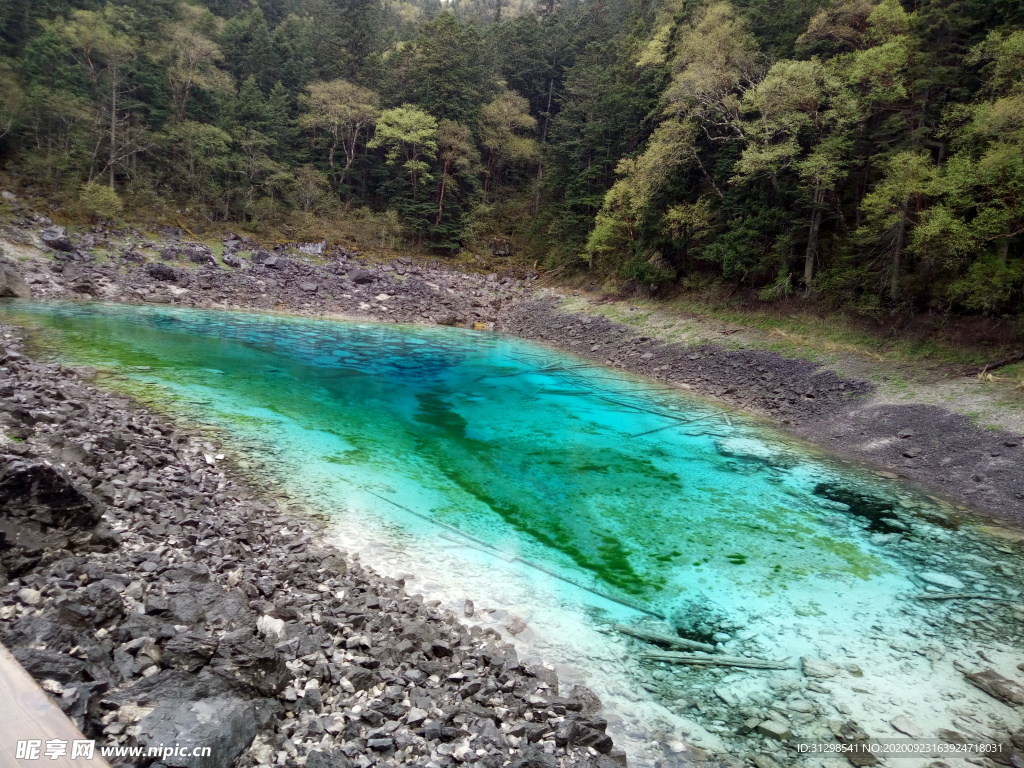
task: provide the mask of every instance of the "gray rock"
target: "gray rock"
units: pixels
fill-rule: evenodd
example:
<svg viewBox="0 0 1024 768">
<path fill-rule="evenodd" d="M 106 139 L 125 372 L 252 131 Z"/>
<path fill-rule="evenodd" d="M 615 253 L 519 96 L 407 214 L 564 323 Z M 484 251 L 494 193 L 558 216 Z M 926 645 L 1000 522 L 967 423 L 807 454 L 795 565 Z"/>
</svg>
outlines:
<svg viewBox="0 0 1024 768">
<path fill-rule="evenodd" d="M 780 741 L 788 740 L 792 735 L 790 728 L 786 725 L 775 720 L 768 719 L 760 723 L 756 727 L 756 731 L 762 735 Z"/>
<path fill-rule="evenodd" d="M 163 763 L 170 768 L 220 768 L 231 764 L 251 743 L 259 729 L 260 716 L 258 702 L 226 694 L 192 700 L 172 698 L 161 703 L 139 723 L 138 743 L 144 747 L 181 744 L 201 745 L 212 749 L 208 757 L 163 757 Z"/>
<path fill-rule="evenodd" d="M 32 299 L 32 293 L 28 284 L 18 270 L 13 262 L 0 256 L 0 298 L 9 298 Z"/>
<path fill-rule="evenodd" d="M 63 226 L 53 226 L 45 229 L 40 232 L 40 239 L 49 247 L 55 250 L 65 252 L 73 252 L 75 247 Z"/>
<path fill-rule="evenodd" d="M 218 267 L 218 265 L 211 249 L 203 243 L 186 243 L 180 246 L 180 254 L 190 262 L 206 266 Z"/>
<path fill-rule="evenodd" d="M 834 677 L 839 674 L 840 670 L 837 666 L 825 661 L 808 657 L 802 658 L 802 667 L 804 674 L 810 677 L 822 679 Z"/>
<path fill-rule="evenodd" d="M 931 571 L 925 571 L 917 574 L 919 578 L 927 583 L 950 589 L 962 589 L 966 586 L 962 581 L 952 575 Z"/>
</svg>

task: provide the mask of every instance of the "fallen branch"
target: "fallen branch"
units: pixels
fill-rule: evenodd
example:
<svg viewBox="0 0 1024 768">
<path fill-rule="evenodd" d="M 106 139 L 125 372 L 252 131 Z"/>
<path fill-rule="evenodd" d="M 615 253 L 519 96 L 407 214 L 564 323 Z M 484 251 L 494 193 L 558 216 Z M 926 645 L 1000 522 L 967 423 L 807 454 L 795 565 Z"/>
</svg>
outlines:
<svg viewBox="0 0 1024 768">
<path fill-rule="evenodd" d="M 619 623 L 612 626 L 618 632 L 651 642 L 711 653 L 716 651 L 714 646 L 696 641 L 666 635 Z"/>
<path fill-rule="evenodd" d="M 776 670 L 793 669 L 792 665 L 784 661 L 775 661 L 753 658 L 669 652 L 650 652 L 642 654 L 642 659 L 648 661 L 659 661 L 673 664 L 703 666 L 718 666 Z"/>
<path fill-rule="evenodd" d="M 972 369 L 964 374 L 965 377 L 969 377 L 987 373 L 1000 368 L 1024 361 L 1024 350 L 1001 360 L 988 364 L 980 368 Z"/>
</svg>

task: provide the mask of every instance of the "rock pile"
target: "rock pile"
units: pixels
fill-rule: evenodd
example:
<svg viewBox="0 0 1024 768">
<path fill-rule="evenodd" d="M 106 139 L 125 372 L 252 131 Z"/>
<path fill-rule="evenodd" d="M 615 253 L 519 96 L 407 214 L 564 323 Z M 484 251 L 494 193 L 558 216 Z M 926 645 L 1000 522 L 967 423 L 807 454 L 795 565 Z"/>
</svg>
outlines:
<svg viewBox="0 0 1024 768">
<path fill-rule="evenodd" d="M 170 233 L 161 244 L 130 236 L 118 237 L 106 232 L 88 236 L 90 247 L 117 254 L 114 260 L 96 259 L 78 248 L 87 246 L 81 237 L 77 245 L 62 227 L 43 230 L 38 237 L 61 258 L 75 261 L 75 266 L 30 264 L 28 278 L 38 298 L 94 298 L 115 301 L 165 303 L 183 306 L 281 310 L 309 314 L 341 313 L 390 322 L 425 322 L 490 328 L 501 309 L 532 294 L 532 280 L 510 276 L 467 274 L 442 267 L 439 262 L 419 263 L 402 257 L 387 264 L 373 264 L 342 248 L 326 253 L 323 243 L 310 248 L 295 244 L 266 251 L 249 238 L 227 237 L 220 263 L 208 245 L 180 240 L 180 234 Z"/>
<path fill-rule="evenodd" d="M 85 383 L 75 370 L 26 359 L 12 329 L 3 329 L 0 436 L 0 560 L 9 580 L 0 590 L 0 639 L 86 733 L 101 744 L 211 747 L 210 756 L 163 759 L 152 766 L 210 768 L 237 765 L 339 766 L 406 765 L 429 766 L 622 766 L 625 757 L 614 749 L 594 695 L 583 687 L 562 693 L 551 669 L 524 664 L 495 630 L 472 629 L 406 589 L 403 580 L 379 577 L 352 558 L 319 542 L 317 521 L 284 513 L 232 481 L 213 445 L 184 435 L 159 419 Z"/>
<path fill-rule="evenodd" d="M 865 381 L 840 379 L 835 373 L 808 361 L 784 358 L 776 353 L 754 349 L 732 351 L 713 345 L 689 346 L 663 343 L 602 317 L 558 312 L 558 299 L 547 297 L 513 306 L 501 317 L 500 328 L 523 338 L 547 341 L 610 366 L 624 368 L 739 404 L 776 414 L 783 422 L 834 410 L 837 406 L 871 393 L 874 388 Z"/>
</svg>

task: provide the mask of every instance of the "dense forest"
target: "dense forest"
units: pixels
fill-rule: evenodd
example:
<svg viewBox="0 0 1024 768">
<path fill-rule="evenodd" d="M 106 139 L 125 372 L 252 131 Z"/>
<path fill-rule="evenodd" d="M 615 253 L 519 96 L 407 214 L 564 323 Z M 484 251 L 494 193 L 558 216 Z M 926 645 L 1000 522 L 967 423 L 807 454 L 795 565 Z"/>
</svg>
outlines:
<svg viewBox="0 0 1024 768">
<path fill-rule="evenodd" d="M 873 313 L 900 308 L 1008 315 L 1024 311 L 1024 4 L 1015 0 L 400 0 L 0 0 L 0 165 L 25 188 L 82 217 L 238 222 L 281 230 L 348 218 L 374 218 L 419 247 L 447 254 L 507 240 L 517 253 L 567 273 L 578 270 L 648 286 L 721 282 L 756 291 L 763 301 L 799 294 Z"/>
</svg>

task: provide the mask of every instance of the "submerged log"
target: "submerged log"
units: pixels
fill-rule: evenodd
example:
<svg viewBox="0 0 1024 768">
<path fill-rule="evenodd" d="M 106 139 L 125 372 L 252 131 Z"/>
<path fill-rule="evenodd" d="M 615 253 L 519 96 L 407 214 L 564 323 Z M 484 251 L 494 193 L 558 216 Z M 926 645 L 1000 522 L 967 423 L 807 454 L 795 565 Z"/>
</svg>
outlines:
<svg viewBox="0 0 1024 768">
<path fill-rule="evenodd" d="M 651 642 L 714 654 L 716 650 L 714 646 L 705 643 L 667 635 L 619 623 L 612 626 L 618 632 Z"/>
<path fill-rule="evenodd" d="M 793 665 L 784 661 L 776 661 L 753 658 L 718 655 L 712 655 L 671 652 L 649 652 L 642 654 L 642 659 L 648 661 L 656 661 L 684 665 L 709 666 L 719 666 L 775 670 L 792 669 Z"/>
<path fill-rule="evenodd" d="M 991 668 L 978 672 L 970 672 L 960 664 L 954 663 L 954 667 L 960 672 L 968 682 L 995 698 L 1012 706 L 1024 705 L 1024 686 L 1003 676 Z"/>
<path fill-rule="evenodd" d="M 966 599 L 1000 600 L 1002 599 L 992 595 L 980 593 L 957 593 L 950 592 L 946 593 L 936 593 L 911 595 L 912 599 L 923 600 L 943 600 Z"/>
</svg>

